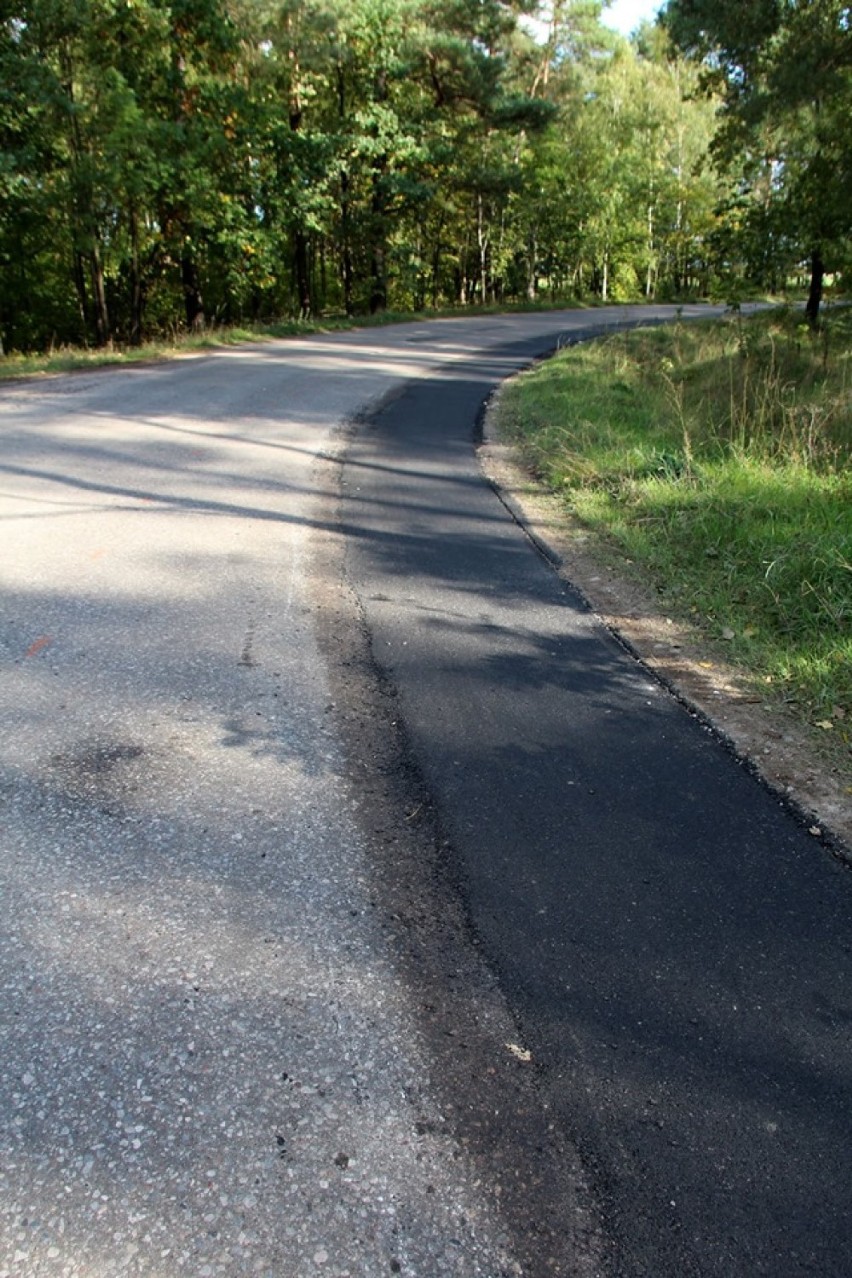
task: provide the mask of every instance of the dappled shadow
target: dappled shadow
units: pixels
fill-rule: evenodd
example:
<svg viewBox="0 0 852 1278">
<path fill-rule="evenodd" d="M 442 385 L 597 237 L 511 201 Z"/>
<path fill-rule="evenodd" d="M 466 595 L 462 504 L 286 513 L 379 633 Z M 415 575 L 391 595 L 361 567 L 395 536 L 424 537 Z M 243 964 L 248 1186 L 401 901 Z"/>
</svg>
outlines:
<svg viewBox="0 0 852 1278">
<path fill-rule="evenodd" d="M 484 1231 L 503 1237 L 499 1209 L 467 1169 L 471 1158 L 443 1122 L 427 1079 L 435 1063 L 418 1045 L 421 991 L 402 980 L 392 957 L 334 726 L 322 669 L 315 659 L 305 533 L 339 528 L 321 509 L 312 467 L 337 421 L 413 367 L 402 356 L 381 370 L 319 380 L 311 369 L 303 392 L 285 374 L 291 357 L 262 354 L 277 376 L 252 392 L 236 371 L 258 360 L 211 360 L 4 391 L 4 553 L 0 625 L 0 711 L 9 727 L 0 744 L 1 872 L 9 923 L 0 952 L 0 1032 L 5 1047 L 0 1106 L 10 1119 L 3 1138 L 3 1229 L 30 1271 L 52 1272 L 72 1262 L 95 1271 L 114 1263 L 127 1272 L 270 1269 L 292 1272 L 330 1239 L 323 1195 L 333 1194 L 340 1263 L 378 1273 L 400 1250 L 424 1273 L 451 1240 Z M 360 517 L 361 495 L 351 492 L 350 536 L 384 541 L 388 533 Z M 424 558 L 428 537 L 412 527 L 408 553 Z M 442 517 L 426 497 L 417 519 Z"/>
<path fill-rule="evenodd" d="M 178 749 L 242 749 L 254 756 L 269 756 L 294 767 L 307 778 L 328 772 L 331 731 L 320 704 L 310 713 L 301 698 L 294 708 L 295 685 L 301 681 L 298 656 L 276 632 L 294 626 L 284 609 L 276 626 L 265 620 L 265 609 L 234 581 L 234 595 L 225 611 L 220 585 L 239 576 L 240 562 L 225 556 L 189 556 L 175 564 L 156 606 L 128 598 L 100 599 L 94 590 L 67 600 L 57 591 L 1 591 L 0 651 L 5 669 L 0 685 L 0 709 L 9 723 L 26 722 L 19 738 L 36 744 L 31 761 L 62 759 L 71 767 L 79 749 L 80 772 L 99 770 L 84 760 L 110 748 L 119 722 L 132 721 L 131 736 L 156 739 L 160 766 L 166 766 L 167 753 L 161 739 L 171 731 Z M 194 573 L 191 639 L 185 637 L 187 604 L 176 585 L 185 572 Z M 19 757 L 19 742 L 9 737 L 0 755 Z M 32 656 L 26 656 L 37 631 L 46 643 Z M 73 745 L 50 748 L 51 739 L 73 737 Z M 106 724 L 105 745 L 98 744 Z"/>
<path fill-rule="evenodd" d="M 811 1229 L 818 1236 L 847 1182 L 838 1165 L 842 1057 L 835 1036 L 845 988 L 824 975 L 844 971 L 831 895 L 794 840 L 763 808 L 755 819 L 733 765 L 709 791 L 702 771 L 709 738 L 682 736 L 659 693 L 601 637 L 579 603 L 554 582 L 543 595 L 535 558 L 471 468 L 471 420 L 493 381 L 547 347 L 544 337 L 478 363 L 459 339 L 448 368 L 433 367 L 425 403 L 406 396 L 362 430 L 347 461 L 341 521 L 331 518 L 310 470 L 337 420 L 419 368 L 410 346 L 391 357 L 377 334 L 381 373 L 305 361 L 303 390 L 282 376 L 298 356 L 271 348 L 0 395 L 22 406 L 4 441 L 6 554 L 0 626 L 2 737 L 3 879 L 10 925 L 2 949 L 6 1135 L 7 1221 L 45 1273 L 63 1263 L 200 1273 L 203 1265 L 292 1271 L 325 1242 L 324 1194 L 350 1219 L 351 1266 L 379 1273 L 404 1239 L 412 1265 L 427 1274 L 445 1240 L 486 1228 L 498 1209 L 458 1181 L 482 1123 L 534 1130 L 537 1117 L 497 1102 L 466 1114 L 472 1147 L 442 1128 L 428 1074 L 459 1079 L 461 1112 L 479 1076 L 494 1090 L 492 1065 L 449 1034 L 427 1054 L 417 1036 L 429 1019 L 417 963 L 401 970 L 377 923 L 397 842 L 359 827 L 323 672 L 315 661 L 305 533 L 345 531 L 353 580 L 368 562 L 372 581 L 362 596 L 379 661 L 397 683 L 477 935 L 501 976 L 534 1052 L 552 1109 L 598 1163 L 600 1187 L 618 1193 L 635 1176 L 638 1208 L 652 1222 L 676 1193 L 691 1241 L 671 1250 L 671 1272 L 731 1219 L 732 1208 L 801 1220 L 806 1193 L 819 1198 Z M 454 1003 L 465 1037 L 495 1045 L 474 1001 Z M 362 335 L 325 344 L 334 360 L 364 357 Z M 755 1143 L 749 1185 L 734 1153 L 738 1127 Z M 781 1152 L 809 1189 L 783 1173 L 766 1123 L 785 1133 Z M 648 1094 L 667 1097 L 666 1129 L 647 1123 Z M 275 374 L 248 394 L 241 369 Z M 419 444 L 406 435 L 408 417 L 428 427 Z M 734 998 L 760 1011 L 745 1023 L 732 1008 Z M 441 392 L 451 392 L 462 417 L 445 415 Z M 63 399 L 69 414 L 55 424 L 46 411 Z M 657 1234 L 651 1273 L 665 1273 Z M 691 1211 L 703 1178 L 706 1215 Z"/>
<path fill-rule="evenodd" d="M 457 1212 L 481 1210 L 448 1171 L 463 1154 L 435 1123 L 418 1139 L 413 1120 L 431 1118 L 430 1108 L 418 1108 L 411 1082 L 428 1071 L 407 1031 L 407 1005 L 363 896 L 363 850 L 332 807 L 311 818 L 317 795 L 308 794 L 301 823 L 288 811 L 286 782 L 280 810 L 253 821 L 230 794 L 230 813 L 186 782 L 192 770 L 173 760 L 167 787 L 144 752 L 100 752 L 98 776 L 127 769 L 120 807 L 105 813 L 104 797 L 60 776 L 4 767 L 0 784 L 4 823 L 2 875 L 6 920 L 0 965 L 5 990 L 0 1022 L 4 1066 L 0 1086 L 4 1122 L 1 1219 L 23 1272 L 61 1272 L 71 1263 L 92 1272 L 114 1271 L 117 1256 L 127 1272 L 201 1272 L 208 1263 L 235 1274 L 262 1265 L 292 1272 L 330 1236 L 324 1193 L 333 1184 L 334 1209 L 358 1224 L 340 1243 L 341 1253 L 377 1272 L 403 1246 L 419 1257 L 458 1228 Z M 389 1218 L 379 1192 L 390 1184 L 400 1215 Z M 247 837 L 227 847 L 227 820 Z M 183 802 L 169 811 L 170 801 L 183 787 Z M 397 1100 L 411 1091 L 411 1113 Z"/>
</svg>

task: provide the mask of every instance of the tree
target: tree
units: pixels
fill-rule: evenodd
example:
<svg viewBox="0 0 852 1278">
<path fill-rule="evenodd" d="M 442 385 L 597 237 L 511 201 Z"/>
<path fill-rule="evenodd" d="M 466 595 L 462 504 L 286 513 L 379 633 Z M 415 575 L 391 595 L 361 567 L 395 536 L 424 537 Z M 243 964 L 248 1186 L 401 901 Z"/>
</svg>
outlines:
<svg viewBox="0 0 852 1278">
<path fill-rule="evenodd" d="M 826 266 L 841 263 L 852 227 L 852 206 L 847 195 L 852 187 L 852 151 L 848 123 L 852 109 L 852 23 L 848 4 L 839 0 L 754 0 L 746 6 L 735 0 L 670 0 L 663 19 L 675 43 L 704 65 L 706 83 L 719 89 L 724 99 L 724 111 L 714 145 L 718 160 L 739 170 L 743 191 L 751 195 L 768 169 L 771 176 L 771 203 L 779 209 L 787 236 L 810 261 L 810 287 L 806 313 L 814 326 L 818 320 Z"/>
<path fill-rule="evenodd" d="M 44 346 L 56 341 L 139 341 L 146 335 L 250 318 L 488 301 L 570 291 L 623 298 L 707 287 L 710 208 L 717 193 L 713 177 L 700 166 L 715 105 L 694 99 L 695 73 L 649 29 L 632 45 L 601 26 L 601 0 L 226 0 L 0 0 L 0 335 L 7 346 Z M 783 170 L 766 159 L 772 133 L 768 114 L 749 135 L 754 162 L 725 223 L 739 258 L 778 260 L 808 222 L 841 223 L 844 201 L 807 201 L 807 182 L 815 173 L 809 129 L 818 116 L 801 113 L 795 145 L 785 146 Z M 818 118 L 824 164 L 835 163 L 845 145 L 840 97 L 827 94 Z M 798 210 L 796 237 L 777 231 L 782 195 Z M 545 25 L 526 29 L 520 19 L 535 12 Z M 826 253 L 834 242 L 831 228 L 819 240 Z"/>
</svg>

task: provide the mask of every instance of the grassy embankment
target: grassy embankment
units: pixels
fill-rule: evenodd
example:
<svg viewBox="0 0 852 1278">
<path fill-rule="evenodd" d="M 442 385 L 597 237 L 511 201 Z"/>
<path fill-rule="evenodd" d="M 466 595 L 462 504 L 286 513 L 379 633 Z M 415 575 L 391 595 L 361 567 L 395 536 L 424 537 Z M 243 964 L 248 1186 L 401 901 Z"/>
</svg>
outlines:
<svg viewBox="0 0 852 1278">
<path fill-rule="evenodd" d="M 852 309 L 829 313 L 823 333 L 812 337 L 798 312 L 776 311 L 745 320 L 736 314 L 714 322 L 639 330 L 563 351 L 507 386 L 498 405 L 497 430 L 517 443 L 541 478 L 561 494 L 570 510 L 602 539 L 600 544 L 637 567 L 655 583 L 671 613 L 698 623 L 766 696 L 783 698 L 847 760 L 852 731 Z"/>
</svg>

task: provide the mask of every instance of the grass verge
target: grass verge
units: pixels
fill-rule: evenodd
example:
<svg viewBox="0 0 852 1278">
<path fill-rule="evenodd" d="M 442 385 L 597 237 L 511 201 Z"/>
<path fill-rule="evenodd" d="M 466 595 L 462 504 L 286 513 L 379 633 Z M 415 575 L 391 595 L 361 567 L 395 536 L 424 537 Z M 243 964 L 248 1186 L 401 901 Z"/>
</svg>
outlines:
<svg viewBox="0 0 852 1278">
<path fill-rule="evenodd" d="M 0 380 L 76 371 L 83 369 L 170 359 L 227 345 L 345 331 L 442 318 L 461 318 L 493 314 L 538 312 L 564 308 L 567 304 L 576 309 L 583 304 L 573 300 L 562 300 L 557 302 L 525 302 L 501 306 L 495 305 L 437 309 L 420 312 L 383 311 L 374 315 L 345 316 L 333 315 L 306 320 L 288 319 L 263 324 L 234 326 L 212 326 L 198 333 L 177 334 L 170 340 L 151 341 L 139 346 L 112 344 L 101 348 L 61 347 L 47 353 L 11 353 L 0 357 Z"/>
<path fill-rule="evenodd" d="M 812 337 L 795 312 L 779 311 L 744 319 L 737 314 L 706 323 L 637 330 L 566 350 L 507 385 L 496 408 L 496 427 L 575 514 L 625 560 L 652 578 L 670 612 L 698 624 L 766 695 L 782 698 L 849 760 L 852 711 L 852 310 L 831 313 L 822 332 Z"/>
</svg>

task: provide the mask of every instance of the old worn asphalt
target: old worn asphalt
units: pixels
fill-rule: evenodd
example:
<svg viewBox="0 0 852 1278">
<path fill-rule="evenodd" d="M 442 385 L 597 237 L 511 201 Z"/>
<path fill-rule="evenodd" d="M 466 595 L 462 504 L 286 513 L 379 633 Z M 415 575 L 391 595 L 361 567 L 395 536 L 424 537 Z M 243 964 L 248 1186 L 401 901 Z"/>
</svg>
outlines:
<svg viewBox="0 0 852 1278">
<path fill-rule="evenodd" d="M 589 325 L 588 316 L 568 314 L 428 324 L 241 349 L 172 365 L 54 379 L 1 389 L 0 688 L 0 1276 L 410 1275 L 846 1275 L 849 1232 L 849 875 L 596 625 L 533 551 L 477 471 L 472 434 L 482 398 L 499 379 Z M 373 415 L 339 434 L 367 404 Z"/>
</svg>

